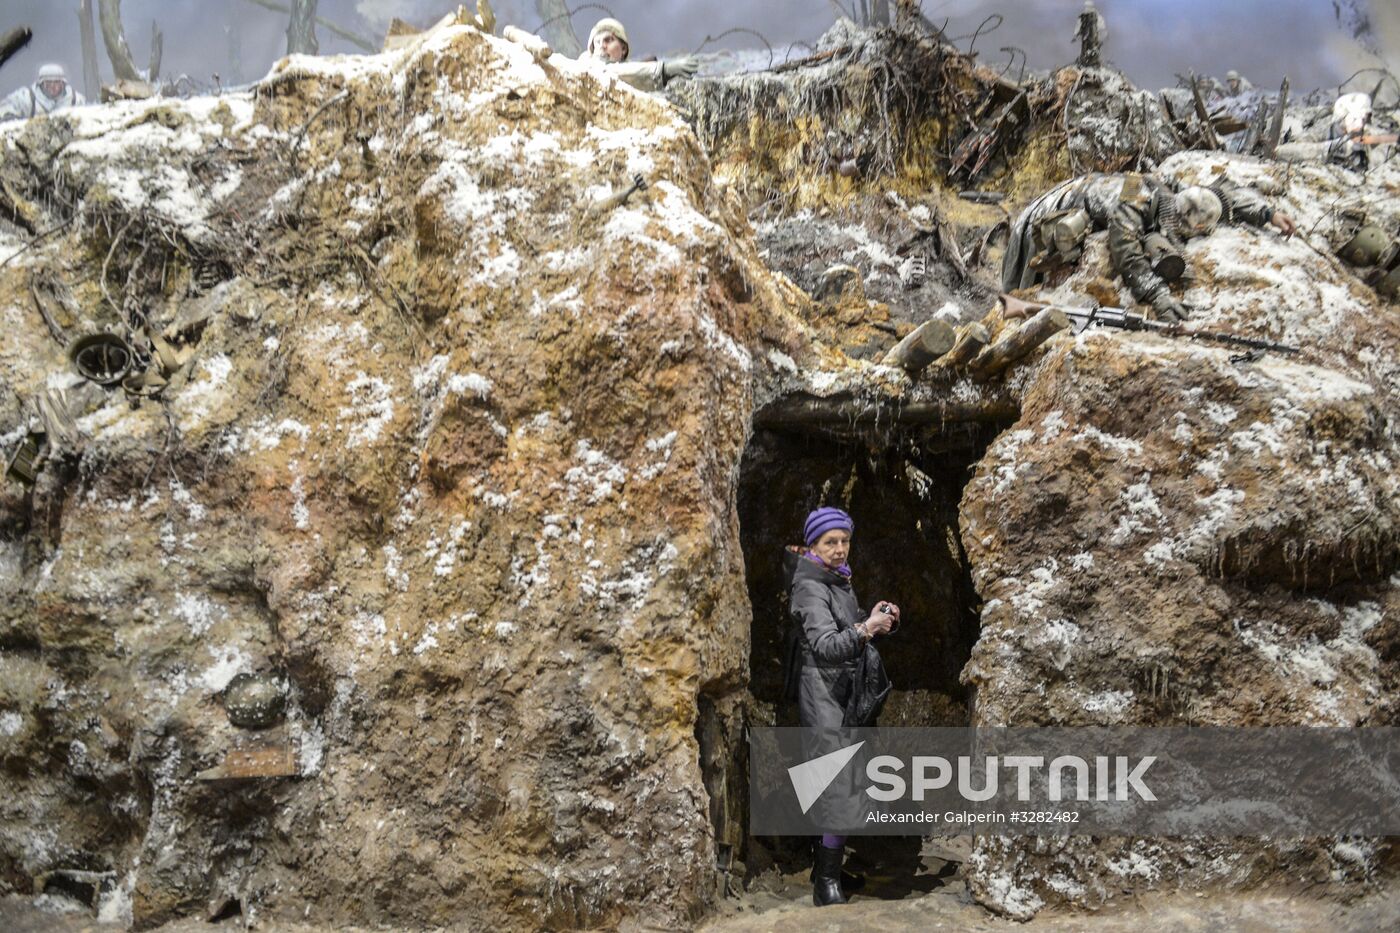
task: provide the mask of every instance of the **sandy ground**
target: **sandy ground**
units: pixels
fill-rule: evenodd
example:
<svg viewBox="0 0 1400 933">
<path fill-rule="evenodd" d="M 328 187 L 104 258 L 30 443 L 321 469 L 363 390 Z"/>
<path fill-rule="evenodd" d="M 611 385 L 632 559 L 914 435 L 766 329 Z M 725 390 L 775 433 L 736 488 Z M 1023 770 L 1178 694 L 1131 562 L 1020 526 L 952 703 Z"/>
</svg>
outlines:
<svg viewBox="0 0 1400 933">
<path fill-rule="evenodd" d="M 811 888 L 807 872 L 790 862 L 757 875 L 724 903 L 720 913 L 699 929 L 704 933 L 878 933 L 909 930 L 988 931 L 1136 933 L 1149 929 L 1168 933 L 1313 933 L 1324 930 L 1342 933 L 1400 929 L 1400 886 L 1382 890 L 1347 904 L 1276 892 L 1153 893 L 1122 899 L 1094 912 L 1043 912 L 1026 924 L 997 917 L 971 901 L 959 869 L 970 845 L 967 839 L 854 840 L 847 866 L 866 876 L 866 886 L 845 906 L 817 910 L 810 905 Z M 120 926 L 97 923 L 83 906 L 74 901 L 48 896 L 38 898 L 0 897 L 0 931 L 7 933 L 114 933 Z M 207 933 L 244 928 L 243 917 L 233 917 L 214 924 L 195 917 L 159 927 L 160 933 Z M 291 933 L 328 933 L 328 926 L 264 921 L 253 929 Z M 633 931 L 661 929 L 632 926 Z"/>
</svg>

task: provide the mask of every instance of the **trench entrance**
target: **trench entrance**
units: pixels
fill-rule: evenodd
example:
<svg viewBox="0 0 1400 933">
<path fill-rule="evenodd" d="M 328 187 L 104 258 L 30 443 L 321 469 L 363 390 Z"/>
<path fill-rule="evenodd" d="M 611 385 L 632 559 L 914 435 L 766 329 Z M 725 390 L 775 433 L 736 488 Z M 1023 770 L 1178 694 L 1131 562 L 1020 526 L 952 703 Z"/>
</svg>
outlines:
<svg viewBox="0 0 1400 933">
<path fill-rule="evenodd" d="M 784 698 L 783 644 L 790 622 L 783 556 L 785 545 L 799 545 L 804 516 L 819 505 L 835 505 L 852 514 L 855 523 L 850 562 L 856 594 L 865 612 L 883 598 L 899 604 L 902 614 L 900 631 L 876 642 L 894 688 L 878 720 L 879 726 L 964 726 L 970 724 L 972 696 L 958 679 L 977 638 L 980 607 L 959 533 L 959 503 L 972 469 L 1001 428 L 1014 419 L 1014 412 L 999 412 L 993 417 L 953 422 L 888 419 L 873 424 L 759 420 L 741 463 L 738 503 L 747 584 L 753 612 L 747 721 L 751 726 L 798 726 L 797 704 Z M 929 859 L 930 841 L 914 837 L 852 837 L 850 863 L 871 882 L 858 894 L 887 898 L 922 894 L 946 882 L 957 871 L 954 859 Z M 744 847 L 746 879 L 771 887 L 779 877 L 789 885 L 807 885 L 811 839 L 746 836 Z"/>
</svg>

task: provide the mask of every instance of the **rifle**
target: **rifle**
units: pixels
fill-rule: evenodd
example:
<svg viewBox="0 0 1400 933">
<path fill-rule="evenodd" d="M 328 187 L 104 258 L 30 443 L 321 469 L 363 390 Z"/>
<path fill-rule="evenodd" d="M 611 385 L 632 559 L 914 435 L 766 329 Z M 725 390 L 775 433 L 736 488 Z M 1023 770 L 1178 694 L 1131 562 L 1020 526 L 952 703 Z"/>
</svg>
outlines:
<svg viewBox="0 0 1400 933">
<path fill-rule="evenodd" d="M 1172 337 L 1182 337 L 1256 349 L 1295 354 L 1300 352 L 1300 348 L 1269 341 L 1222 332 L 1202 330 L 1177 323 L 1168 323 L 1147 319 L 1144 315 L 1119 308 L 1105 307 L 1081 308 L 1030 302 L 1003 293 L 1000 297 L 1006 319 L 1024 318 L 1049 307 L 1064 313 L 1070 319 L 1073 333 L 1078 334 L 1092 327 L 1104 327 L 1132 331 L 1145 331 Z"/>
</svg>

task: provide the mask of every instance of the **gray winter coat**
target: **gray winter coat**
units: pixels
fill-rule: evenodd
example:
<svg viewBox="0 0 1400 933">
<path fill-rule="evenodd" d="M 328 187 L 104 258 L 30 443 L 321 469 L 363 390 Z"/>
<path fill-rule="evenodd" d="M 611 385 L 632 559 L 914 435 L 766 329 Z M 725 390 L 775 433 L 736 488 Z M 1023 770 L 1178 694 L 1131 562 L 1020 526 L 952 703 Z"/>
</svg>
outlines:
<svg viewBox="0 0 1400 933">
<path fill-rule="evenodd" d="M 790 603 L 791 616 L 802 628 L 800 644 L 802 660 L 798 699 L 800 725 L 808 727 L 840 728 L 851 689 L 854 671 L 864 643 L 853 626 L 866 618 L 847 578 L 803 557 L 794 572 Z"/>
</svg>

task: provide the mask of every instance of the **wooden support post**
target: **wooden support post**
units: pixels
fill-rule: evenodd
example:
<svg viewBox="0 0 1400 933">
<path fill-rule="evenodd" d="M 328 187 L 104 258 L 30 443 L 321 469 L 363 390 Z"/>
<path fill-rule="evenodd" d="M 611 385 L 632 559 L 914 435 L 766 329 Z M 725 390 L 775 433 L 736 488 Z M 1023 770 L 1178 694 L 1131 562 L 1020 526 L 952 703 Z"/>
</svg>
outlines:
<svg viewBox="0 0 1400 933">
<path fill-rule="evenodd" d="M 973 360 L 970 369 L 979 376 L 990 376 L 999 373 L 1012 363 L 1028 354 L 1058 332 L 1069 327 L 1069 318 L 1059 309 L 1048 307 L 1043 309 L 1013 333 L 985 349 Z"/>
<path fill-rule="evenodd" d="M 157 83 L 159 75 L 163 53 L 163 34 L 153 19 L 152 24 L 152 35 L 150 53 L 148 63 L 147 80 L 153 84 Z"/>
<path fill-rule="evenodd" d="M 1262 153 L 1263 157 L 1270 159 L 1275 157 L 1282 133 L 1284 116 L 1288 102 L 1289 92 L 1289 79 L 1285 75 L 1281 85 L 1275 113 L 1271 124 L 1265 137 Z"/>
<path fill-rule="evenodd" d="M 991 340 L 986 326 L 978 322 L 971 322 L 958 329 L 955 341 L 951 349 L 936 362 L 936 366 L 946 371 L 965 367 Z"/>
<path fill-rule="evenodd" d="M 1209 116 L 1209 113 L 1199 86 L 1199 81 L 1193 73 L 1191 80 L 1191 88 L 1195 113 L 1200 123 L 1204 148 L 1211 150 L 1220 150 L 1220 145 Z"/>
<path fill-rule="evenodd" d="M 920 325 L 887 353 L 881 361 L 884 365 L 897 366 L 913 374 L 918 372 L 952 348 L 956 338 L 954 329 L 943 320 L 932 319 Z"/>
</svg>

